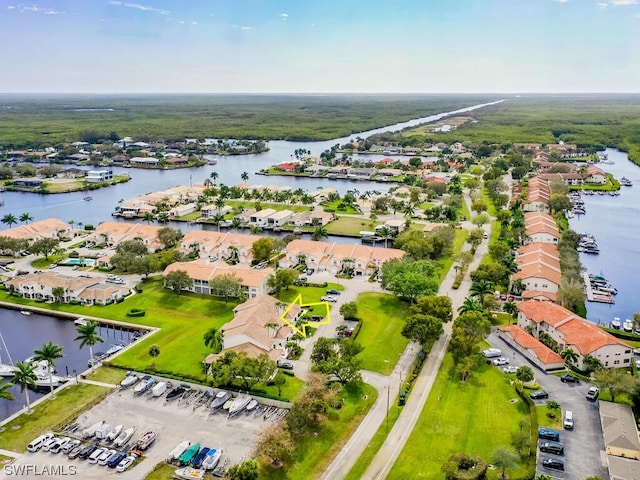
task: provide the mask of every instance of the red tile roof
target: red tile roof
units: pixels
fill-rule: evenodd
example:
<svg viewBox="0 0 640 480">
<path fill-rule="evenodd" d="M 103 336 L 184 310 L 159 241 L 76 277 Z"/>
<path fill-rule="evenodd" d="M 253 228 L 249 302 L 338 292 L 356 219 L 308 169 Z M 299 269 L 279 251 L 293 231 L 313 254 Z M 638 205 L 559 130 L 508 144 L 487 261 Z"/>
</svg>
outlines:
<svg viewBox="0 0 640 480">
<path fill-rule="evenodd" d="M 538 340 L 518 326 L 517 325 L 499 326 L 500 331 L 509 333 L 518 345 L 532 351 L 541 362 L 545 364 L 558 363 L 565 363 L 561 356 L 543 344 Z"/>
</svg>

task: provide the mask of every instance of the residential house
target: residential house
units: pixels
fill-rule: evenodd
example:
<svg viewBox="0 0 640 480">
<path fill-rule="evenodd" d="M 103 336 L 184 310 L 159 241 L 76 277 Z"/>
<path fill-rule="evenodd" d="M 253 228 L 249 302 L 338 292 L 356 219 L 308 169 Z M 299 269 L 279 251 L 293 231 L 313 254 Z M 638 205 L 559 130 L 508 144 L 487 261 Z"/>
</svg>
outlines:
<svg viewBox="0 0 640 480">
<path fill-rule="evenodd" d="M 263 226 L 267 225 L 267 218 L 276 213 L 276 210 L 269 208 L 254 212 L 249 219 L 249 223 L 256 226 Z"/>
<path fill-rule="evenodd" d="M 157 208 L 153 205 L 148 204 L 143 201 L 134 200 L 132 201 L 126 201 L 121 204 L 117 209 L 121 216 L 127 218 L 131 218 L 139 216 L 143 216 L 145 213 L 149 213 L 153 214 L 157 213 Z"/>
<path fill-rule="evenodd" d="M 210 286 L 210 282 L 217 277 L 227 274 L 232 274 L 238 278 L 243 292 L 250 298 L 267 293 L 267 280 L 274 272 L 273 268 L 253 269 L 247 264 L 230 265 L 225 262 L 220 260 L 212 262 L 205 258 L 202 258 L 192 262 L 175 262 L 167 266 L 163 273 L 163 277 L 174 271 L 185 271 L 194 282 L 193 287 L 189 290 L 195 293 L 216 295 L 220 292 L 213 292 Z"/>
<path fill-rule="evenodd" d="M 338 193 L 336 188 L 331 187 L 327 187 L 318 190 L 310 194 L 314 197 L 315 200 L 320 202 L 323 201 L 327 200 L 329 197 Z"/>
<path fill-rule="evenodd" d="M 40 187 L 44 183 L 44 179 L 32 178 L 19 178 L 12 181 L 12 185 L 16 187 L 32 188 L 36 188 Z"/>
<path fill-rule="evenodd" d="M 52 238 L 56 239 L 69 237 L 73 234 L 70 225 L 60 219 L 54 218 L 50 218 L 21 225 L 0 231 L 0 236 L 8 237 L 19 240 L 39 240 L 45 238 Z"/>
<path fill-rule="evenodd" d="M 566 366 L 562 357 L 518 326 L 516 325 L 507 325 L 499 327 L 499 337 L 524 356 L 535 365 L 545 371 L 562 369 Z"/>
<path fill-rule="evenodd" d="M 607 455 L 636 460 L 640 460 L 640 439 L 638 432 L 634 415 L 631 406 L 599 400 L 599 411 L 606 451 Z M 640 463 L 636 462 L 639 468 Z"/>
<path fill-rule="evenodd" d="M 375 228 L 376 233 L 378 233 L 385 227 L 389 229 L 394 235 L 396 235 L 403 231 L 406 227 L 406 221 L 402 219 L 389 219 L 385 223 L 381 225 L 377 225 Z"/>
<path fill-rule="evenodd" d="M 87 237 L 87 241 L 91 241 L 97 245 L 103 245 L 107 247 L 115 247 L 123 241 L 138 239 L 145 245 L 150 252 L 154 252 L 164 248 L 164 244 L 158 240 L 157 234 L 161 227 L 151 225 L 124 223 L 126 222 L 117 222 L 107 221 L 100 224 L 94 232 Z"/>
<path fill-rule="evenodd" d="M 134 166 L 151 167 L 158 167 L 160 160 L 156 158 L 150 157 L 132 157 L 129 161 L 130 165 Z"/>
<path fill-rule="evenodd" d="M 528 189 L 527 196 L 523 204 L 523 210 L 526 212 L 536 212 L 536 211 L 549 213 L 548 203 L 550 198 L 550 192 L 549 187 L 546 181 L 538 177 L 531 177 L 528 182 Z"/>
<path fill-rule="evenodd" d="M 583 185 L 584 181 L 582 175 L 576 172 L 570 172 L 568 173 L 542 173 L 538 175 L 541 179 L 546 181 L 550 184 L 554 180 L 560 181 L 564 183 L 569 186 L 576 186 Z"/>
<path fill-rule="evenodd" d="M 218 214 L 225 215 L 233 211 L 232 207 L 228 205 L 219 208 L 214 205 L 207 205 L 202 207 L 200 211 L 202 218 L 206 219 L 211 218 Z"/>
<path fill-rule="evenodd" d="M 91 170 L 87 173 L 86 180 L 88 183 L 92 183 L 105 182 L 112 181 L 114 177 L 112 170 L 103 169 L 105 170 Z"/>
<path fill-rule="evenodd" d="M 519 267 L 519 271 L 512 275 L 512 281 L 516 281 L 520 280 L 524 286 L 526 290 L 530 291 L 550 293 L 554 295 L 557 293 L 561 283 L 561 272 L 553 267 L 541 262 L 534 262 L 534 263 L 523 265 Z M 551 296 L 547 295 L 546 298 L 554 298 Z"/>
<path fill-rule="evenodd" d="M 212 260 L 222 259 L 223 260 L 231 260 L 241 263 L 249 263 L 253 260 L 252 251 L 252 247 L 254 242 L 261 238 L 254 235 L 242 234 L 227 232 L 217 232 L 205 230 L 193 230 L 186 233 L 181 242 L 179 249 L 185 253 L 189 253 L 193 248 L 197 248 L 198 253 L 201 258 L 208 258 Z"/>
<path fill-rule="evenodd" d="M 266 222 L 267 227 L 272 228 L 279 228 L 286 225 L 295 214 L 291 211 L 287 210 L 282 210 L 274 213 L 266 218 Z"/>
<path fill-rule="evenodd" d="M 579 355 L 575 365 L 582 370 L 586 369 L 585 357 L 589 356 L 599 360 L 604 368 L 612 368 L 629 367 L 633 356 L 632 349 L 628 344 L 601 329 L 593 323 L 582 318 L 561 306 L 551 302 L 545 301 L 528 300 L 518 303 L 518 312 L 517 325 L 526 330 L 531 329 L 535 337 L 539 339 L 541 334 L 545 334 L 557 344 L 559 352 L 570 348 Z"/>
<path fill-rule="evenodd" d="M 194 202 L 185 204 L 178 205 L 170 209 L 168 212 L 170 218 L 179 218 L 194 212 L 197 206 Z"/>
<path fill-rule="evenodd" d="M 378 173 L 375 168 L 351 168 L 347 174 L 347 178 L 359 180 L 367 180 Z"/>
<path fill-rule="evenodd" d="M 334 215 L 330 212 L 316 211 L 305 211 L 294 214 L 288 221 L 289 224 L 297 227 L 312 226 L 323 226 L 328 224 L 334 219 Z"/>
<path fill-rule="evenodd" d="M 584 180 L 585 183 L 592 184 L 602 185 L 607 183 L 608 179 L 606 173 L 601 169 L 592 165 L 585 168 L 584 175 L 585 175 Z"/>
</svg>

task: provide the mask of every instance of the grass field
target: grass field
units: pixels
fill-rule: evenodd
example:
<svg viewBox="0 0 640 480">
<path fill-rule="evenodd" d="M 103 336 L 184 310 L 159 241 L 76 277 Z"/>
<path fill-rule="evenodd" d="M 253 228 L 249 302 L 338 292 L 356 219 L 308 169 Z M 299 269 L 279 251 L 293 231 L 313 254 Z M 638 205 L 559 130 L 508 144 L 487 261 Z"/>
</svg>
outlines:
<svg viewBox="0 0 640 480">
<path fill-rule="evenodd" d="M 97 403 L 107 395 L 112 390 L 104 387 L 86 384 L 79 384 L 65 388 L 57 392 L 55 399 L 45 401 L 34 407 L 31 415 L 24 414 L 5 425 L 0 435 L 0 445 L 5 449 L 12 451 L 21 452 L 25 451 L 29 442 L 46 431 L 55 431 L 63 427 L 74 419 L 81 413 Z M 19 396 L 16 401 L 23 401 Z"/>
<path fill-rule="evenodd" d="M 176 470 L 176 466 L 163 463 L 159 463 L 151 472 L 144 477 L 144 480 L 164 480 L 173 478 L 173 474 Z"/>
<path fill-rule="evenodd" d="M 357 300 L 358 308 L 358 316 L 363 319 L 363 324 L 356 340 L 365 347 L 358 357 L 362 360 L 362 368 L 388 375 L 392 372 L 400 356 L 408 344 L 408 340 L 400 334 L 409 313 L 409 305 L 390 294 L 367 292 L 359 295 Z"/>
<path fill-rule="evenodd" d="M 364 218 L 340 216 L 337 220 L 330 223 L 325 227 L 328 234 L 338 234 L 342 235 L 360 237 L 360 231 L 373 231 L 376 225 L 381 223 Z"/>
<path fill-rule="evenodd" d="M 496 96 L 476 95 L 325 95 L 321 96 L 305 95 L 73 95 L 52 97 L 42 96 L 35 97 L 5 95 L 2 100 L 13 108 L 0 111 L 0 143 L 9 143 L 18 146 L 30 142 L 49 143 L 80 140 L 81 131 L 95 131 L 104 136 L 114 131 L 120 136 L 129 135 L 137 141 L 182 139 L 192 137 L 316 140 L 331 139 L 378 127 L 493 100 Z M 110 111 L 78 111 L 78 109 L 114 109 Z"/>
<path fill-rule="evenodd" d="M 528 415 L 527 406 L 520 401 L 511 402 L 517 395 L 503 373 L 497 368 L 483 364 L 478 366 L 472 377 L 464 384 L 459 381 L 451 354 L 446 354 L 426 404 L 411 435 L 387 478 L 415 478 L 436 479 L 443 478 L 441 466 L 451 454 L 462 452 L 478 455 L 490 463 L 493 450 L 499 446 L 509 446 L 511 433 L 517 431 L 519 421 Z M 511 478 L 520 478 L 526 470 L 522 466 L 514 471 L 508 471 Z M 489 470 L 487 479 L 497 479 L 497 471 Z"/>
<path fill-rule="evenodd" d="M 293 458 L 285 464 L 285 468 L 277 469 L 266 466 L 261 469 L 260 480 L 287 480 L 302 479 L 309 480 L 318 478 L 323 471 L 333 459 L 360 423 L 373 404 L 377 396 L 377 391 L 372 387 L 365 384 L 361 392 L 351 393 L 343 392 L 344 404 L 340 410 L 335 410 L 336 417 L 322 424 L 317 430 L 317 435 L 309 435 L 300 439 L 296 439 Z"/>
</svg>

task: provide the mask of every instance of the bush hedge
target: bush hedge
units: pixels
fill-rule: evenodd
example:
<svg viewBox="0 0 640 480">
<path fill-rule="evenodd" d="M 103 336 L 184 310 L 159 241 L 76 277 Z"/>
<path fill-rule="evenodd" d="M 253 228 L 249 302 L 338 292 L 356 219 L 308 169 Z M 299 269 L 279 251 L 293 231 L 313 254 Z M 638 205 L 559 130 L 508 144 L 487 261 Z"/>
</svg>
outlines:
<svg viewBox="0 0 640 480">
<path fill-rule="evenodd" d="M 145 310 L 135 308 L 131 308 L 127 313 L 127 317 L 141 317 L 145 316 Z"/>
</svg>

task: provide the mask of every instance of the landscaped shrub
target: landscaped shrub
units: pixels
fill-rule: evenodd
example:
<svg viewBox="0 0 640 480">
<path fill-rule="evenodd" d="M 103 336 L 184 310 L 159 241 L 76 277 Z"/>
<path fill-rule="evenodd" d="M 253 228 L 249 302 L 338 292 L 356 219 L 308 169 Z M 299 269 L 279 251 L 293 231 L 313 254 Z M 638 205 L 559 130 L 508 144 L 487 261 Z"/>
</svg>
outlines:
<svg viewBox="0 0 640 480">
<path fill-rule="evenodd" d="M 129 317 L 141 317 L 145 316 L 145 310 L 134 308 L 133 308 L 129 310 L 126 315 Z"/>
<path fill-rule="evenodd" d="M 480 457 L 463 453 L 459 453 L 451 456 L 443 466 L 442 469 L 446 476 L 447 480 L 478 480 L 486 478 L 486 473 L 488 466 L 486 462 Z"/>
<path fill-rule="evenodd" d="M 359 320 L 354 328 L 352 332 L 351 337 L 354 340 L 356 340 L 360 330 L 361 330 L 363 322 L 362 320 Z"/>
<path fill-rule="evenodd" d="M 80 301 L 76 300 L 71 300 L 67 303 L 70 305 L 80 305 L 81 303 Z"/>
</svg>

